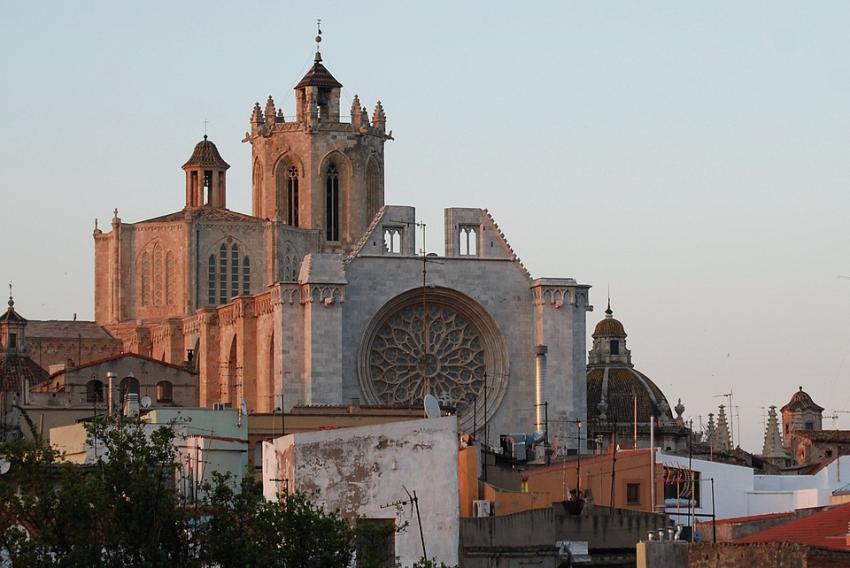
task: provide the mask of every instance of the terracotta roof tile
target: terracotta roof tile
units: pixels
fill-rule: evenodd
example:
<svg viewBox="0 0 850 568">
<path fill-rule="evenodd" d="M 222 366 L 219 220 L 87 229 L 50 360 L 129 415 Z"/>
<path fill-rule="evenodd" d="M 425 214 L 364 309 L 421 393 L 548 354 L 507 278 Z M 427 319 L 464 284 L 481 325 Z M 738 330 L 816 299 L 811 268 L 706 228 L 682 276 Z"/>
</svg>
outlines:
<svg viewBox="0 0 850 568">
<path fill-rule="evenodd" d="M 324 88 L 342 88 L 342 84 L 338 82 L 326 68 L 322 65 L 320 61 L 316 61 L 312 67 L 295 87 L 297 89 L 308 86 L 314 86 Z"/>
<path fill-rule="evenodd" d="M 25 378 L 31 387 L 48 380 L 48 372 L 38 365 L 30 357 L 19 355 L 6 355 L 0 357 L 0 392 L 22 392 Z"/>
<path fill-rule="evenodd" d="M 204 135 L 204 139 L 196 145 L 192 154 L 188 161 L 182 166 L 184 169 L 188 167 L 198 166 L 206 168 L 214 168 L 227 170 L 230 166 L 222 158 L 215 144 L 207 139 L 207 135 Z"/>
<path fill-rule="evenodd" d="M 771 542 L 792 542 L 826 549 L 847 551 L 848 547 L 846 543 L 846 537 L 850 520 L 850 503 L 848 503 L 776 526 L 733 541 L 740 544 Z"/>
</svg>

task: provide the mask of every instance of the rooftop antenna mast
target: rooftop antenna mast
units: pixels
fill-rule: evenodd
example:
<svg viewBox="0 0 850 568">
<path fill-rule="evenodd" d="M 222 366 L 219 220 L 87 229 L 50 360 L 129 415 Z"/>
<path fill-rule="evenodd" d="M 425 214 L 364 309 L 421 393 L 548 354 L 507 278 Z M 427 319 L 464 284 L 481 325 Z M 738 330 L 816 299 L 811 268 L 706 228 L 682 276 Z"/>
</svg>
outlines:
<svg viewBox="0 0 850 568">
<path fill-rule="evenodd" d="M 397 500 L 386 504 L 379 507 L 382 509 L 393 507 L 398 508 L 404 505 L 411 505 L 411 508 L 415 508 L 423 556 L 426 563 L 428 562 L 428 559 L 425 545 L 424 536 L 421 520 L 420 512 L 418 503 L 419 501 L 415 490 L 411 493 L 403 484 L 402 487 L 407 495 L 407 499 Z"/>
</svg>

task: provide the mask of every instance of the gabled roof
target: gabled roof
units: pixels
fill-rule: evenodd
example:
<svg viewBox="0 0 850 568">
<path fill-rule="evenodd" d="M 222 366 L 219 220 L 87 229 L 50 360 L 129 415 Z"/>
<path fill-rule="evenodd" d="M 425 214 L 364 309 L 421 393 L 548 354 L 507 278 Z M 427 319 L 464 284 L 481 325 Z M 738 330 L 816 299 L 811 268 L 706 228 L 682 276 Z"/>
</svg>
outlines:
<svg viewBox="0 0 850 568">
<path fill-rule="evenodd" d="M 91 340 L 117 340 L 107 331 L 103 327 L 92 321 L 46 320 L 30 320 L 27 325 L 27 335 L 30 340 L 42 338 L 58 339 Z"/>
<path fill-rule="evenodd" d="M 184 366 L 162 361 L 143 355 L 135 353 L 121 353 L 111 356 L 86 362 L 75 366 L 70 370 L 75 370 L 83 369 L 126 358 L 134 358 L 150 362 L 163 366 L 194 372 Z M 63 369 L 50 375 L 51 378 L 64 374 L 70 369 Z"/>
<path fill-rule="evenodd" d="M 791 542 L 821 548 L 846 551 L 848 547 L 846 543 L 848 527 L 850 520 L 850 503 L 848 503 L 781 524 L 739 539 L 735 540 L 735 544 L 743 544 L 773 542 Z"/>
<path fill-rule="evenodd" d="M 201 219 L 207 221 L 236 222 L 255 222 L 262 221 L 262 219 L 227 209 L 206 205 L 202 207 L 194 208 L 189 210 L 193 219 Z M 150 223 L 173 222 L 185 220 L 187 209 L 185 208 L 178 211 L 174 212 L 157 217 L 140 221 L 137 223 Z"/>
</svg>

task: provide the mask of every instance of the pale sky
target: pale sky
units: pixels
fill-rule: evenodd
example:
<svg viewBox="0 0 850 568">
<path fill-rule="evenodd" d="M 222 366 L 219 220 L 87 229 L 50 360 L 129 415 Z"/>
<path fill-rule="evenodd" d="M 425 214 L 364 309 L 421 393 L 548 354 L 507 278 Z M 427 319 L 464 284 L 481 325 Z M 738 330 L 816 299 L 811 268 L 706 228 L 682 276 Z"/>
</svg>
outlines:
<svg viewBox="0 0 850 568">
<path fill-rule="evenodd" d="M 228 206 L 250 212 L 250 147 L 241 143 L 253 104 L 272 94 L 288 115 L 294 113 L 292 88 L 312 62 L 316 17 L 323 20 L 325 64 L 344 86 L 342 108 L 346 111 L 355 92 L 370 110 L 380 97 L 396 139 L 386 149 L 386 199 L 388 204 L 413 205 L 430 225 L 429 250 L 441 251 L 442 208 L 449 206 L 488 207 L 533 276 L 570 277 L 593 286 L 587 334 L 602 315 L 609 284 L 615 314 L 625 325 L 636 367 L 656 381 L 673 405 L 680 396 L 695 424 L 722 401 L 712 396 L 734 389 L 744 448 L 761 450 L 763 406 L 784 404 L 800 384 L 830 413 L 850 409 L 850 279 L 850 234 L 847 219 L 850 208 L 850 3 L 846 2 L 468 2 L 7 2 L 0 4 L 0 227 L 0 279 L 14 281 L 18 311 L 30 319 L 93 317 L 93 219 L 107 225 L 115 206 L 126 223 L 180 209 L 184 200 L 183 164 L 209 121 L 209 133 L 228 162 Z M 850 428 L 850 414 L 840 414 L 839 427 Z"/>
</svg>

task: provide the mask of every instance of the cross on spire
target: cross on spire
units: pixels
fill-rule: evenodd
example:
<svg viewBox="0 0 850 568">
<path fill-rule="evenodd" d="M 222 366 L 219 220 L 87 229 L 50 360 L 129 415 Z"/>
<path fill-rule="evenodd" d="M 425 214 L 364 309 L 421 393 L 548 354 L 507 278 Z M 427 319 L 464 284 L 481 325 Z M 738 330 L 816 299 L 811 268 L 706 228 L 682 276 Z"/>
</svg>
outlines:
<svg viewBox="0 0 850 568">
<path fill-rule="evenodd" d="M 209 121 L 205 119 L 203 122 L 204 124 L 204 139 L 208 138 L 207 137 L 208 131 L 207 133 L 207 128 Z"/>
</svg>

